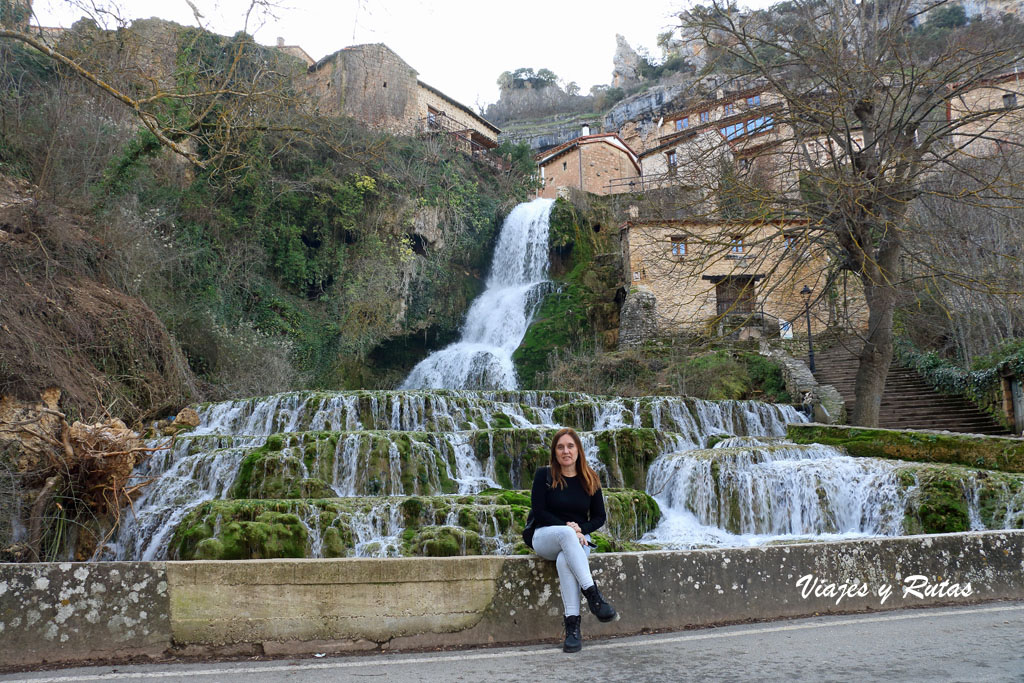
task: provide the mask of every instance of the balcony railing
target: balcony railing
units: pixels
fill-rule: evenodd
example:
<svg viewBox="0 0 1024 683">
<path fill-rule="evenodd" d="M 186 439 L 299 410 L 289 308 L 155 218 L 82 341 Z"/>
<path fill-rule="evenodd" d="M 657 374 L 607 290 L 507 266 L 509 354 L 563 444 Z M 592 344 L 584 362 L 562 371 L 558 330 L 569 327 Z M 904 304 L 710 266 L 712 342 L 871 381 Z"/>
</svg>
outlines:
<svg viewBox="0 0 1024 683">
<path fill-rule="evenodd" d="M 497 170 L 506 171 L 510 169 L 511 165 L 507 159 L 496 154 L 488 147 L 473 139 L 474 129 L 469 128 L 448 116 L 442 113 L 436 113 L 419 120 L 418 129 L 422 135 L 445 134 L 450 138 L 456 148 L 476 159 L 491 166 Z"/>
<path fill-rule="evenodd" d="M 687 186 L 676 172 L 666 172 L 668 173 L 653 174 L 611 179 L 607 183 L 608 194 L 615 194 L 633 192 L 642 192 L 670 187 Z"/>
</svg>

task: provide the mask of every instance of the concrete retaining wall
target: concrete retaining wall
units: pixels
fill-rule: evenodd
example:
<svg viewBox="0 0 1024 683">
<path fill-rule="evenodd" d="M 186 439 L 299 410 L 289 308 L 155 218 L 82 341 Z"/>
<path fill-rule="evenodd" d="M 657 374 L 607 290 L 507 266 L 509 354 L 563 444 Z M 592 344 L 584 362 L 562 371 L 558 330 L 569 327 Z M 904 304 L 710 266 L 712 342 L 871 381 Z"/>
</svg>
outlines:
<svg viewBox="0 0 1024 683">
<path fill-rule="evenodd" d="M 553 565 L 530 557 L 487 557 L 430 559 L 269 560 L 265 561 L 0 565 L 0 667 L 117 658 L 138 654 L 231 652 L 272 654 L 507 643 L 558 638 L 561 632 L 561 606 Z M 873 539 L 832 543 L 717 550 L 607 554 L 592 558 L 593 573 L 606 596 L 619 609 L 620 619 L 603 625 L 587 614 L 583 627 L 584 636 L 636 633 L 648 629 L 673 629 L 746 620 L 1024 598 L 1024 530 Z"/>
</svg>

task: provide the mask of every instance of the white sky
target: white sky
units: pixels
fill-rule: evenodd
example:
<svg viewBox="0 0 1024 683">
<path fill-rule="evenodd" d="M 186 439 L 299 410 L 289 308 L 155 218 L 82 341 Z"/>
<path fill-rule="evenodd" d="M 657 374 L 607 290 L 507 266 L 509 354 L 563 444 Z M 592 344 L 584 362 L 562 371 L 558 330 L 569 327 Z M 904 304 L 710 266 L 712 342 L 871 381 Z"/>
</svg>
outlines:
<svg viewBox="0 0 1024 683">
<path fill-rule="evenodd" d="M 272 45 L 280 35 L 289 45 L 301 45 L 315 60 L 351 44 L 384 42 L 419 72 L 419 78 L 468 106 L 493 103 L 499 95 L 496 80 L 501 72 L 522 67 L 550 69 L 565 81 L 576 81 L 585 94 L 593 84 L 610 84 L 616 32 L 624 35 L 634 49 L 645 47 L 654 58 L 660 56 L 655 37 L 672 25 L 674 15 L 688 0 L 635 0 L 626 3 L 603 0 L 514 0 L 499 7 L 482 0 L 278 0 L 272 16 L 263 14 L 250 20 L 249 31 L 260 43 Z M 106 2 L 119 8 L 121 16 L 128 19 L 156 16 L 185 24 L 196 23 L 186 0 L 76 0 L 91 5 Z M 193 0 L 209 29 L 229 36 L 244 27 L 248 0 Z M 69 26 L 84 13 L 72 7 L 72 0 L 34 0 L 37 21 L 44 26 Z"/>
</svg>

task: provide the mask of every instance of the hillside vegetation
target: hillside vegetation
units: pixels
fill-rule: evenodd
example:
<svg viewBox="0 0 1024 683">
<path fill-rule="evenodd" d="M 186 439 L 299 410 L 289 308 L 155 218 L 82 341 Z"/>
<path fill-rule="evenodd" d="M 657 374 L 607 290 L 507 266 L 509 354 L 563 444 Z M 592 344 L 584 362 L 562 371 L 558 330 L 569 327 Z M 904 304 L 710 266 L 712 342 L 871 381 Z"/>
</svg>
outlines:
<svg viewBox="0 0 1024 683">
<path fill-rule="evenodd" d="M 72 53 L 79 48 L 95 69 L 113 69 L 127 41 L 156 47 L 135 53 L 141 78 L 159 78 L 178 92 L 202 93 L 207 77 L 231 54 L 239 91 L 248 77 L 265 89 L 262 96 L 168 99 L 158 115 L 202 165 L 190 164 L 172 154 L 119 105 L 31 49 L 0 42 L 0 167 L 9 199 L 0 206 L 0 254 L 4 276 L 0 356 L 0 392 L 34 399 L 46 385 L 61 384 L 71 414 L 92 414 L 109 405 L 128 420 L 150 417 L 190 401 L 275 392 L 304 387 L 389 387 L 428 350 L 454 338 L 469 302 L 479 292 L 502 215 L 526 195 L 530 180 L 519 170 L 498 172 L 459 153 L 443 138 L 407 138 L 369 130 L 351 119 L 310 117 L 294 77 L 302 67 L 285 54 L 257 46 L 243 33 L 229 38 L 150 19 L 112 43 L 107 34 L 82 21 L 61 42 Z M 118 84 L 128 91 L 143 87 L 127 76 Z"/>
</svg>

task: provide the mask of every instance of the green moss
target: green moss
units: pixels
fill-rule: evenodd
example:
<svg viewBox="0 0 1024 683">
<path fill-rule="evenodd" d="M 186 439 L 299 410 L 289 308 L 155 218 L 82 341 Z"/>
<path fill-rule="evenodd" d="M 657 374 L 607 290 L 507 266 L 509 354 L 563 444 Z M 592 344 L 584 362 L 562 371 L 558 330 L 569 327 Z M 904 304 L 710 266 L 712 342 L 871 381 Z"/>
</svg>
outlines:
<svg viewBox="0 0 1024 683">
<path fill-rule="evenodd" d="M 614 538 L 598 532 L 591 533 L 591 540 L 597 547 L 592 551 L 596 553 L 615 552 L 634 552 L 658 549 L 658 547 L 653 545 L 636 543 L 636 542 Z"/>
<path fill-rule="evenodd" d="M 323 545 L 322 549 L 323 557 L 328 558 L 338 558 L 347 556 L 347 549 L 351 544 L 346 544 L 339 529 L 335 527 L 330 527 L 323 532 Z"/>
<path fill-rule="evenodd" d="M 572 402 L 559 405 L 553 410 L 552 417 L 555 423 L 568 427 L 572 427 L 578 431 L 583 430 L 592 430 L 596 420 L 597 405 L 591 402 Z"/>
<path fill-rule="evenodd" d="M 557 199 L 550 214 L 549 246 L 551 253 L 553 279 L 558 283 L 558 290 L 545 298 L 513 358 L 521 384 L 526 388 L 538 387 L 538 375 L 548 367 L 548 357 L 553 351 L 593 343 L 594 332 L 604 332 L 618 327 L 618 305 L 614 301 L 621 278 L 617 258 L 598 258 L 598 254 L 617 252 L 611 215 L 599 197 L 589 197 L 591 205 L 587 211 L 579 210 L 564 199 Z"/>
<path fill-rule="evenodd" d="M 1024 441 L 1009 438 L 968 435 L 874 429 L 834 425 L 792 424 L 787 427 L 787 437 L 797 443 L 817 443 L 842 447 L 852 456 L 896 459 L 927 463 L 947 463 L 1017 473 L 1024 473 Z"/>
<path fill-rule="evenodd" d="M 660 454 L 661 450 L 658 443 L 659 431 L 645 428 L 624 428 L 615 430 L 606 430 L 595 434 L 599 458 L 609 469 L 612 484 L 637 489 L 644 489 L 648 467 Z"/>
<path fill-rule="evenodd" d="M 207 538 L 200 542 L 194 549 L 193 557 L 198 560 L 215 560 L 222 559 L 225 555 L 223 545 L 219 539 L 213 538 Z"/>
<path fill-rule="evenodd" d="M 512 428 L 513 424 L 511 419 L 506 413 L 499 412 L 492 415 L 490 428 Z"/>
<path fill-rule="evenodd" d="M 945 472 L 928 469 L 917 473 L 917 488 L 911 498 L 910 508 L 905 518 L 906 532 L 927 534 L 960 532 L 969 530 L 967 503 L 963 487 L 959 480 L 949 478 Z"/>
<path fill-rule="evenodd" d="M 745 364 L 754 391 L 758 394 L 756 397 L 767 401 L 781 403 L 790 403 L 794 400 L 786 390 L 786 385 L 781 366 L 777 363 L 757 353 L 745 353 L 740 355 Z"/>
<path fill-rule="evenodd" d="M 285 435 L 281 434 L 272 434 L 267 439 L 265 448 L 270 451 L 279 451 L 283 448 Z"/>
<path fill-rule="evenodd" d="M 400 505 L 406 527 L 414 527 L 419 525 L 424 511 L 424 505 L 422 499 L 415 497 L 408 497 Z"/>
<path fill-rule="evenodd" d="M 409 555 L 431 557 L 447 557 L 465 555 L 476 555 L 481 554 L 482 546 L 479 534 L 473 531 L 447 526 L 436 526 L 419 529 L 404 546 L 404 554 Z"/>
<path fill-rule="evenodd" d="M 479 533 L 481 531 L 479 518 L 470 507 L 464 507 L 459 510 L 458 523 L 463 529 Z"/>
<path fill-rule="evenodd" d="M 718 443 L 728 438 L 728 435 L 720 434 L 713 434 L 707 438 L 706 443 L 706 448 L 712 448 Z"/>
</svg>

